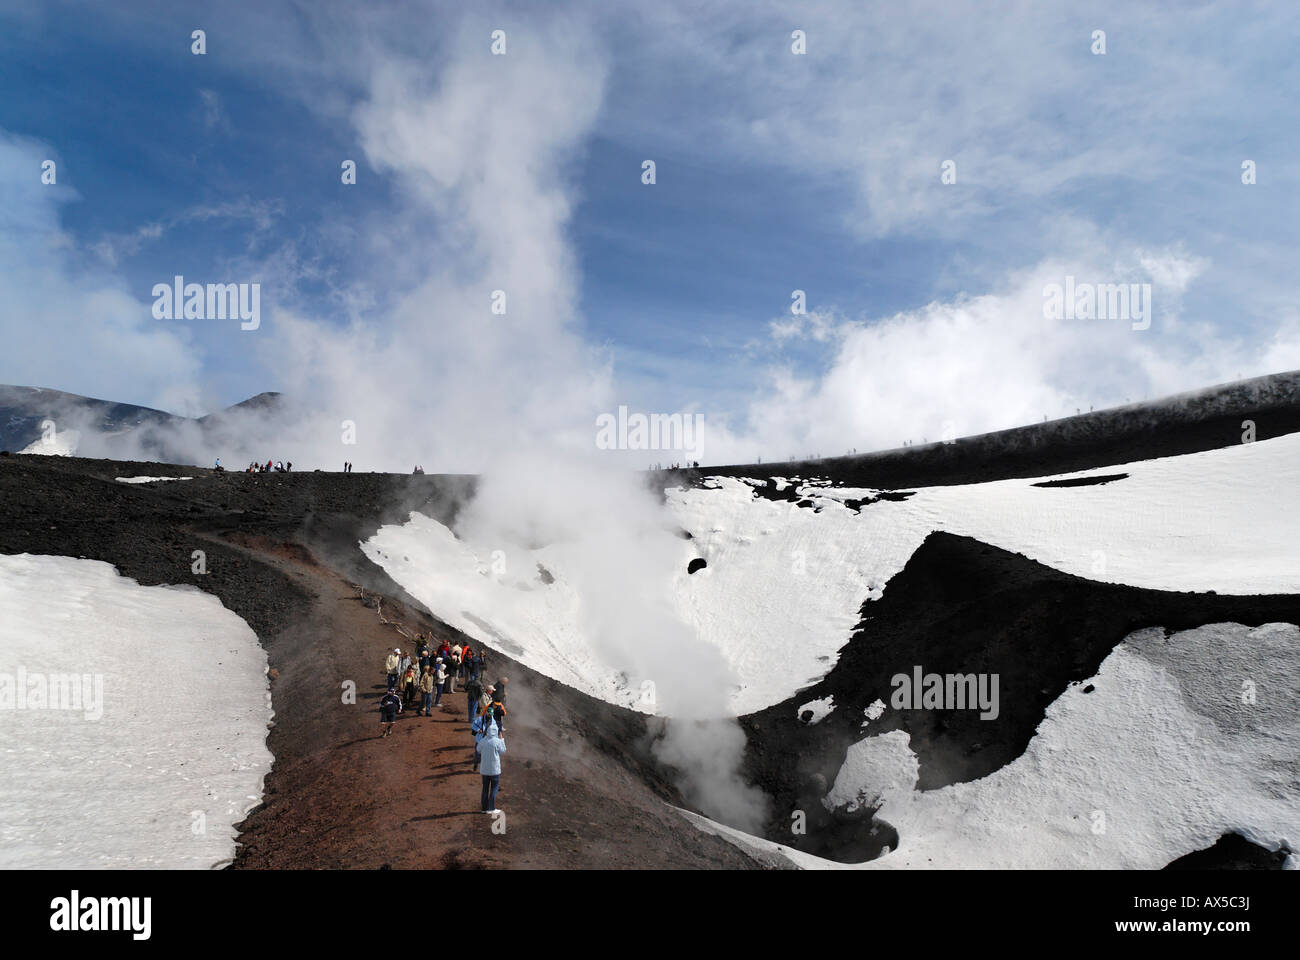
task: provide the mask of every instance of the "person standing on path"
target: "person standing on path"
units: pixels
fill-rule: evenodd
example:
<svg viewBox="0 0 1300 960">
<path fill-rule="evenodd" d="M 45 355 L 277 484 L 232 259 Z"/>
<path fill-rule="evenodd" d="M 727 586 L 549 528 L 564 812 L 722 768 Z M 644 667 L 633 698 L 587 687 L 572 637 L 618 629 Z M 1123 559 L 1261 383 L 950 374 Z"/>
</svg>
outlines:
<svg viewBox="0 0 1300 960">
<path fill-rule="evenodd" d="M 415 703 L 416 699 L 418 679 L 414 665 L 408 665 L 405 670 L 402 677 L 403 695 L 405 706 L 409 706 Z"/>
<path fill-rule="evenodd" d="M 385 669 L 387 676 L 387 685 L 390 690 L 396 687 L 400 666 L 400 649 L 394 648 L 393 652 L 389 654 L 385 662 Z"/>
<path fill-rule="evenodd" d="M 380 724 L 385 728 L 380 738 L 384 738 L 390 735 L 397 716 L 402 710 L 401 698 L 390 688 L 379 701 L 379 707 L 381 714 Z"/>
<path fill-rule="evenodd" d="M 434 702 L 434 706 L 440 706 L 447 676 L 446 667 L 442 657 L 435 658 L 435 674 L 434 679 L 436 698 Z"/>
<path fill-rule="evenodd" d="M 488 696 L 489 702 L 480 715 L 488 722 L 494 722 L 499 731 L 503 733 L 504 723 L 504 718 L 506 714 L 506 710 L 504 706 L 493 693 Z"/>
<path fill-rule="evenodd" d="M 431 717 L 434 704 L 433 695 L 435 681 L 430 667 L 426 666 L 420 678 L 421 708 L 416 715 L 424 714 Z"/>
<path fill-rule="evenodd" d="M 471 678 L 466 682 L 465 690 L 467 697 L 467 717 L 472 721 L 476 712 L 475 708 L 482 693 L 482 686 L 479 680 L 475 678 Z"/>
<path fill-rule="evenodd" d="M 450 693 L 454 692 L 455 665 L 449 653 L 444 659 L 445 677 L 443 692 Z"/>
<path fill-rule="evenodd" d="M 499 734 L 498 729 L 494 723 L 488 726 L 478 745 L 481 758 L 481 777 L 482 781 L 481 800 L 481 808 L 483 812 L 493 814 L 497 813 L 496 800 L 499 789 L 502 770 L 501 757 L 506 751 L 505 741 Z"/>
<path fill-rule="evenodd" d="M 506 699 L 507 693 L 508 677 L 500 677 L 495 685 L 495 698 L 503 707 L 506 706 Z"/>
</svg>

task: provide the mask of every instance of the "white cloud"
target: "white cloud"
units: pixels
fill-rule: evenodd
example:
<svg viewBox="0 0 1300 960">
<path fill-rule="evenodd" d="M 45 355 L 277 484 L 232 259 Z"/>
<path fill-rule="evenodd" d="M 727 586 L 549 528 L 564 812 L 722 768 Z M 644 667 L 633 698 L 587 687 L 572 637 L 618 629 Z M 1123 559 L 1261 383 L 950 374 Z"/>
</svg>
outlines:
<svg viewBox="0 0 1300 960">
<path fill-rule="evenodd" d="M 760 451 L 766 459 L 895 447 L 905 441 L 939 440 L 949 429 L 965 436 L 1032 423 L 1089 409 L 1188 390 L 1227 380 L 1300 367 L 1300 323 L 1294 315 L 1284 320 L 1266 346 L 1253 345 L 1181 315 L 1181 298 L 1205 262 L 1180 250 L 1134 251 L 1118 258 L 1102 243 L 1068 261 L 1053 259 L 1011 276 L 997 293 L 954 298 L 872 321 L 841 321 L 826 338 L 836 344 L 823 373 L 800 377 L 781 364 L 768 369 L 768 380 L 750 400 L 744 428 L 710 431 L 710 458 L 718 462 L 751 460 Z M 1094 283 L 1151 283 L 1155 314 L 1150 330 L 1134 330 L 1129 320 L 1047 320 L 1043 315 L 1044 289 L 1070 275 Z M 806 333 L 798 324 L 774 320 L 780 339 Z"/>
<path fill-rule="evenodd" d="M 233 127 L 230 118 L 223 105 L 220 96 L 216 91 L 207 88 L 198 90 L 203 110 L 203 120 L 204 128 L 209 131 L 216 130 L 228 134 L 233 133 Z"/>
<path fill-rule="evenodd" d="M 67 186 L 41 184 L 41 161 L 54 155 L 46 145 L 0 131 L 0 282 L 0 301 L 5 304 L 3 326 L 4 352 L 0 367 L 0 381 L 60 389 L 120 401 L 160 407 L 164 402 L 177 412 L 198 412 L 199 360 L 183 327 L 154 321 L 149 303 L 135 299 L 119 276 L 84 262 L 59 221 L 59 206 L 73 197 Z"/>
</svg>

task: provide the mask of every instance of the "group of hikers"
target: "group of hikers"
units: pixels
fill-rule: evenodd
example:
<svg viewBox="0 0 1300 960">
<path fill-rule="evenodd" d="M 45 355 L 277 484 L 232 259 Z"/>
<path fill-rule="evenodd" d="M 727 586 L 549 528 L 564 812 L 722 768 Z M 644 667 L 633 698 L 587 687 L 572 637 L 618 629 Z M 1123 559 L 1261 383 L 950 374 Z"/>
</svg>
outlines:
<svg viewBox="0 0 1300 960">
<path fill-rule="evenodd" d="M 475 742 L 473 770 L 482 776 L 481 808 L 484 813 L 495 813 L 501 773 L 501 755 L 505 753 L 504 726 L 508 678 L 502 676 L 493 684 L 484 683 L 485 650 L 474 650 L 469 643 L 449 645 L 445 639 L 435 648 L 430 638 L 420 633 L 414 656 L 395 647 L 385 658 L 386 691 L 379 703 L 382 731 L 380 738 L 389 737 L 399 714 L 418 700 L 417 716 L 432 717 L 434 708 L 441 706 L 442 695 L 455 693 L 455 682 L 461 679 L 467 700 L 467 712 Z"/>
<path fill-rule="evenodd" d="M 290 472 L 293 463 L 268 460 L 265 465 L 258 462 L 251 462 L 245 469 L 245 473 L 272 472 Z M 226 472 L 219 457 L 215 459 L 214 473 L 222 473 Z"/>
<path fill-rule="evenodd" d="M 290 472 L 293 464 L 290 462 L 275 461 L 269 460 L 264 464 L 254 462 L 250 463 L 246 469 L 245 473 L 270 472 Z"/>
<path fill-rule="evenodd" d="M 666 469 L 675 470 L 683 469 L 683 464 L 680 462 L 670 464 L 665 468 L 663 464 L 653 464 L 651 467 L 652 470 L 659 471 Z M 688 461 L 684 464 L 686 468 L 699 468 L 700 465 L 698 461 Z"/>
</svg>

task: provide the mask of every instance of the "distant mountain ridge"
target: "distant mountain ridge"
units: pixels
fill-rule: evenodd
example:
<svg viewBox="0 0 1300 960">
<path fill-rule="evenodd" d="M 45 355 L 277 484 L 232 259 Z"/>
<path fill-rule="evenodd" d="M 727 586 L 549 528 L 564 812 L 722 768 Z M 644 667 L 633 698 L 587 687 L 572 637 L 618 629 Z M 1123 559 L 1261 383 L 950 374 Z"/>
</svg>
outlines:
<svg viewBox="0 0 1300 960">
<path fill-rule="evenodd" d="M 263 392 L 231 406 L 198 418 L 189 418 L 148 407 L 99 399 L 52 389 L 14 385 L 0 385 L 0 449 L 16 453 L 47 437 L 46 421 L 52 421 L 56 431 L 88 428 L 106 436 L 123 435 L 149 427 L 177 427 L 191 422 L 205 429 L 219 426 L 223 417 L 233 411 L 273 410 L 282 402 L 279 392 Z"/>
</svg>

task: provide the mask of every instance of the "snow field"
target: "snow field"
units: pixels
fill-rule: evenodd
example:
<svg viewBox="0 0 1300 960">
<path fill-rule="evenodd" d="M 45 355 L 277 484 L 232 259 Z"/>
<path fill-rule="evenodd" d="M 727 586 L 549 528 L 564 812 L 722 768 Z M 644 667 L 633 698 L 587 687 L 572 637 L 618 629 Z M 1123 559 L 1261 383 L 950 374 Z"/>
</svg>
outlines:
<svg viewBox="0 0 1300 960">
<path fill-rule="evenodd" d="M 265 741 L 271 712 L 266 657 L 252 630 L 214 597 L 191 587 L 141 586 L 99 561 L 25 554 L 0 558 L 0 868 L 209 868 L 235 855 L 235 824 L 260 801 L 263 780 L 273 761 Z M 42 678 L 69 674 L 83 694 L 76 709 L 57 709 Z"/>
</svg>

